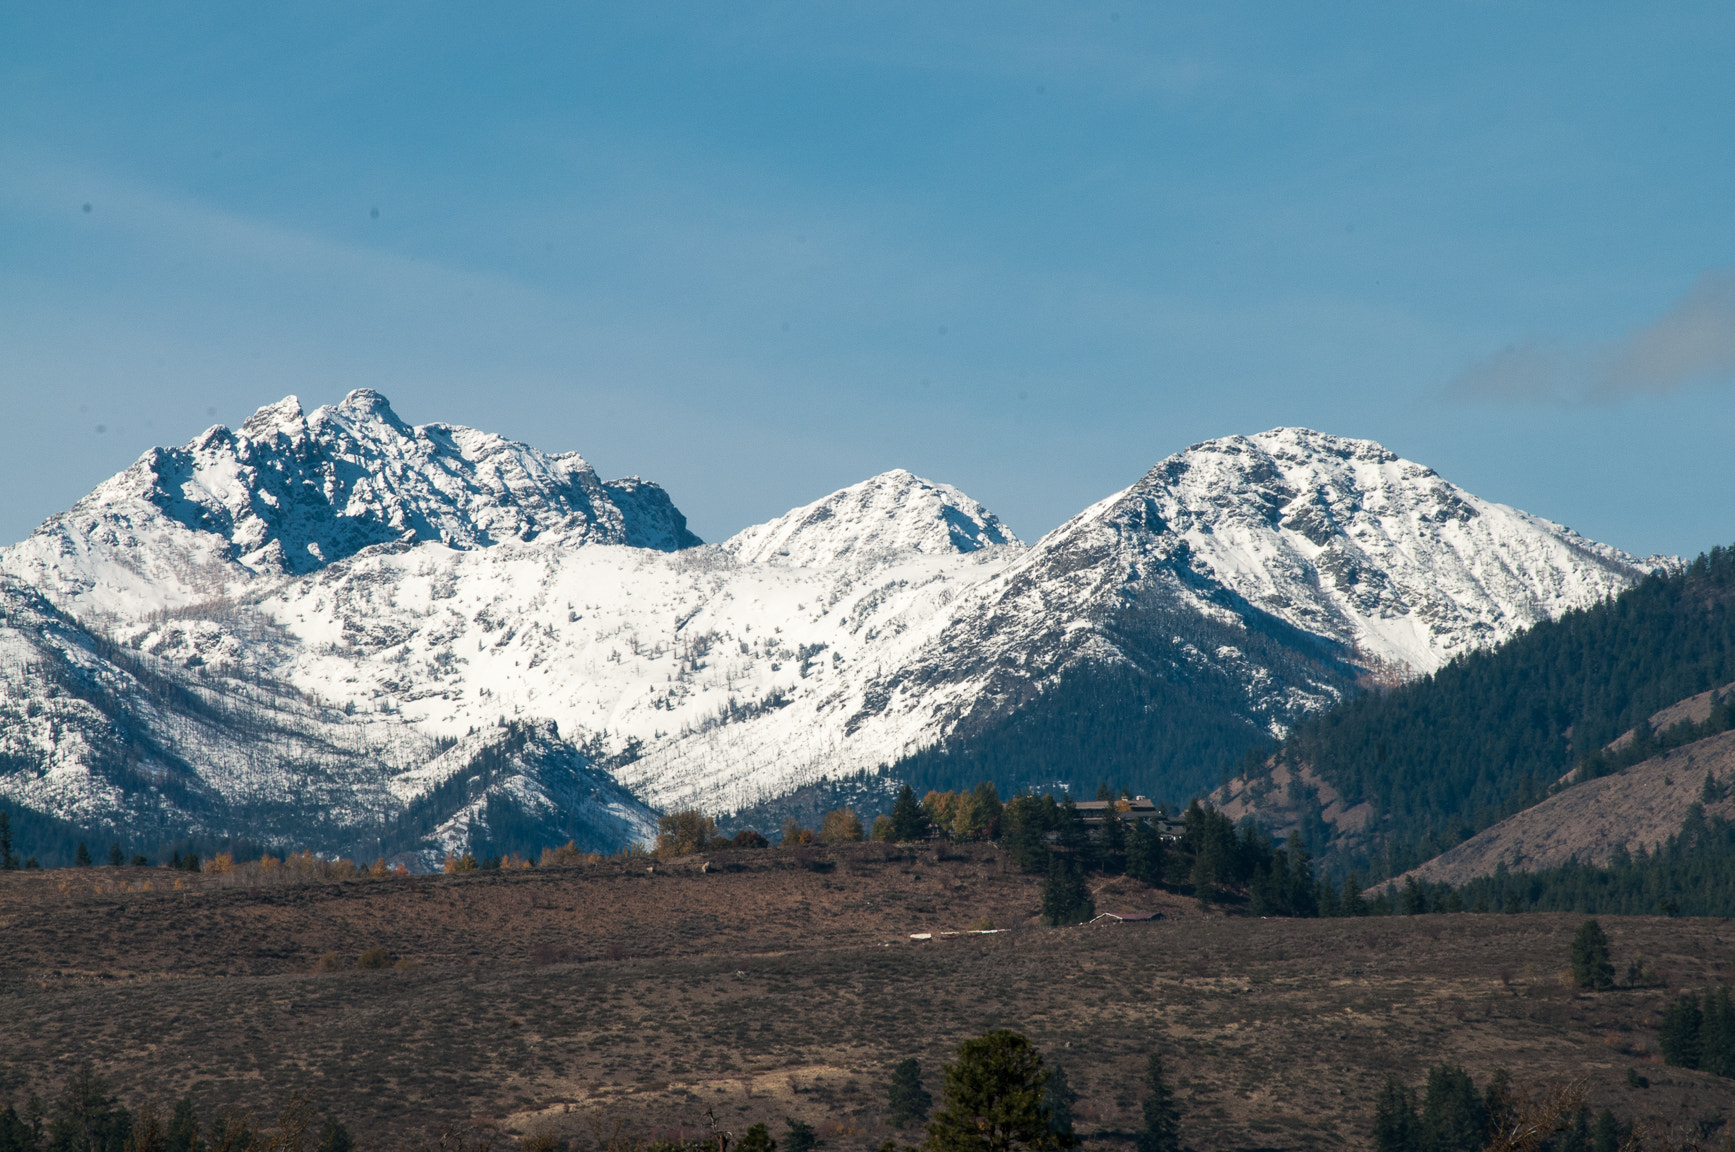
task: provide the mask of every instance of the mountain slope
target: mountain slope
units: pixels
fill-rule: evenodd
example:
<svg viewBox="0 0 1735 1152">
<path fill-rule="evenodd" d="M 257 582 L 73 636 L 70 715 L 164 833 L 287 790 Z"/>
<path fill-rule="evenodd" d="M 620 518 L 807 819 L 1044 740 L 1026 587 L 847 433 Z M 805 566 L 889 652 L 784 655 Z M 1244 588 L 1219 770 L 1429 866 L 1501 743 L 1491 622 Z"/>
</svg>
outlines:
<svg viewBox="0 0 1735 1152">
<path fill-rule="evenodd" d="M 1027 548 L 977 500 L 899 469 L 871 478 L 712 546 L 700 546 L 662 490 L 638 479 L 603 484 L 577 454 L 551 455 L 467 428 L 405 425 L 375 392 L 306 415 L 292 399 L 262 410 L 237 433 L 215 428 L 183 449 L 155 451 L 0 557 L 0 569 L 39 592 L 93 645 L 165 686 L 118 691 L 126 709 L 160 700 L 218 701 L 298 733 L 281 746 L 330 745 L 329 823 L 307 826 L 326 839 L 409 818 L 408 779 L 431 795 L 444 785 L 418 774 L 479 733 L 534 731 L 547 748 L 518 759 L 531 776 L 577 765 L 556 742 L 607 768 L 645 804 L 737 810 L 882 767 L 935 782 L 1093 782 L 1102 775 L 1178 800 L 1216 777 L 1223 764 L 1371 683 L 1418 673 L 1639 580 L 1640 563 L 1543 520 L 1477 499 L 1375 444 L 1293 428 L 1196 444 Z M 232 770 L 222 735 L 157 703 L 163 758 L 180 757 L 192 798 L 234 813 L 236 788 L 296 789 L 307 753 L 254 748 L 258 779 Z M 417 809 L 415 835 L 458 835 L 514 795 L 515 813 L 554 812 L 573 789 L 543 778 L 479 798 L 444 793 L 438 819 Z M 132 792 L 104 792 L 94 772 L 86 796 L 49 796 L 8 775 L 0 794 L 98 819 L 135 819 Z M 154 799 L 164 822 L 198 823 L 200 810 Z"/>
<path fill-rule="evenodd" d="M 1735 680 L 1735 550 L 1716 549 L 1684 568 L 1650 577 L 1618 597 L 1537 625 L 1499 649 L 1465 655 L 1429 677 L 1383 694 L 1366 695 L 1302 724 L 1263 767 L 1229 784 L 1217 797 L 1235 816 L 1251 815 L 1277 828 L 1306 828 L 1320 850 L 1329 846 L 1341 861 L 1393 875 L 1449 848 L 1501 819 L 1545 798 L 1551 788 L 1582 764 L 1590 775 L 1615 767 L 1601 749 L 1643 723 L 1642 740 L 1650 741 L 1649 719 L 1661 709 Z"/>
</svg>

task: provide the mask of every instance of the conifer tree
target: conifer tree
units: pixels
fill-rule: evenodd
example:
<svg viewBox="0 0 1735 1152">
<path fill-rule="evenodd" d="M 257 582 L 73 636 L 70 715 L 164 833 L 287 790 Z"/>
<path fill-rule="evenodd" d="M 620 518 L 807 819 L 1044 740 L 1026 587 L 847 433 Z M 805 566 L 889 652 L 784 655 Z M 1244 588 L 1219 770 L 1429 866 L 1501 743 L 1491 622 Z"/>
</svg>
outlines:
<svg viewBox="0 0 1735 1152">
<path fill-rule="evenodd" d="M 1028 794 L 1020 793 L 1009 802 L 1002 817 L 1005 828 L 1003 840 L 1015 864 L 1026 873 L 1045 872 L 1049 854 L 1045 838 L 1047 828 L 1043 802 Z"/>
<path fill-rule="evenodd" d="M 119 867 L 124 864 L 124 857 L 119 843 L 113 843 L 109 852 L 107 862 L 110 866 Z"/>
<path fill-rule="evenodd" d="M 932 1098 L 921 1082 L 919 1060 L 908 1057 L 894 1067 L 889 1090 L 887 1123 L 900 1128 L 911 1122 L 920 1122 L 926 1120 L 931 1108 Z"/>
<path fill-rule="evenodd" d="M 784 1152 L 811 1152 L 820 1142 L 812 1126 L 804 1122 L 785 1117 L 786 1131 L 782 1144 Z"/>
<path fill-rule="evenodd" d="M 96 1074 L 88 1063 L 75 1071 L 54 1103 L 49 1138 L 48 1152 L 122 1152 L 131 1126 L 131 1116 L 110 1093 L 106 1080 Z"/>
<path fill-rule="evenodd" d="M 1658 1040 L 1666 1064 L 1691 1069 L 1698 1068 L 1701 1049 L 1702 1010 L 1694 996 L 1684 993 L 1665 1010 L 1659 1029 Z"/>
<path fill-rule="evenodd" d="M 1106 812 L 1097 837 L 1096 854 L 1099 865 L 1105 873 L 1116 874 L 1124 871 L 1128 844 L 1126 825 L 1112 808 Z"/>
<path fill-rule="evenodd" d="M 1477 1152 L 1482 1148 L 1486 1122 L 1485 1106 L 1470 1077 L 1461 1067 L 1443 1064 L 1430 1069 L 1420 1120 L 1421 1152 Z"/>
<path fill-rule="evenodd" d="M 355 1142 L 343 1124 L 334 1118 L 327 1117 L 320 1132 L 315 1152 L 354 1152 Z"/>
<path fill-rule="evenodd" d="M 192 1101 L 184 1096 L 174 1107 L 167 1127 L 165 1141 L 165 1152 L 205 1152 L 199 1136 L 199 1125 Z"/>
<path fill-rule="evenodd" d="M 927 836 L 929 823 L 927 816 L 916 799 L 912 788 L 907 784 L 902 785 L 897 794 L 891 814 L 893 836 L 897 842 L 912 842 L 924 840 Z"/>
<path fill-rule="evenodd" d="M 9 811 L 0 807 L 0 870 L 14 870 L 18 868 L 18 860 L 12 849 L 12 842 Z"/>
<path fill-rule="evenodd" d="M 1074 1125 L 1072 1107 L 1079 1095 L 1070 1085 L 1063 1066 L 1057 1063 L 1050 1067 L 1043 1097 L 1043 1106 L 1047 1112 L 1049 1131 L 1058 1135 L 1072 1133 Z"/>
<path fill-rule="evenodd" d="M 1043 921 L 1051 927 L 1079 923 L 1090 920 L 1095 914 L 1094 904 L 1081 867 L 1070 858 L 1055 854 L 1051 858 L 1041 895 L 1041 912 Z"/>
<path fill-rule="evenodd" d="M 1595 918 L 1584 921 L 1573 940 L 1571 947 L 1571 968 L 1574 982 L 1581 987 L 1605 990 L 1613 985 L 1613 971 L 1607 937 Z"/>
<path fill-rule="evenodd" d="M 74 864 L 78 867 L 88 867 L 92 866 L 92 859 L 84 841 L 80 840 L 77 845 Z"/>
<path fill-rule="evenodd" d="M 778 1143 L 770 1136 L 768 1126 L 760 1121 L 751 1126 L 735 1145 L 735 1152 L 775 1152 Z"/>
<path fill-rule="evenodd" d="M 0 1152 L 36 1152 L 37 1143 L 35 1134 L 18 1114 L 13 1106 L 9 1104 L 0 1115 Z"/>
<path fill-rule="evenodd" d="M 996 839 L 1000 834 L 1004 809 L 995 786 L 992 782 L 982 781 L 976 787 L 971 796 L 972 819 L 980 834 L 986 839 Z"/>
<path fill-rule="evenodd" d="M 1611 1110 L 1605 1108 L 1597 1118 L 1593 1131 L 1591 1148 L 1592 1152 L 1618 1152 L 1625 1142 L 1626 1136 Z"/>
<path fill-rule="evenodd" d="M 1048 1075 L 1040 1054 L 1024 1035 L 1008 1030 L 995 1030 L 959 1045 L 957 1062 L 946 1067 L 942 1106 L 928 1125 L 930 1152 L 1010 1152 L 1014 1149 L 1049 1150 L 1069 1147 L 1077 1141 L 1071 1132 L 1051 1132 L 1043 1097 Z"/>
<path fill-rule="evenodd" d="M 1138 1135 L 1138 1152 L 1180 1152 L 1179 1129 L 1179 1112 L 1171 1089 L 1167 1083 L 1163 1062 L 1159 1053 L 1153 1051 L 1147 1061 L 1145 1076 L 1146 1084 L 1146 1098 L 1143 1105 L 1144 1126 Z"/>
<path fill-rule="evenodd" d="M 1162 883 L 1164 876 L 1164 847 L 1161 837 L 1147 821 L 1138 819 L 1133 821 L 1127 835 L 1126 858 L 1126 873 L 1136 879 L 1154 885 Z"/>
<path fill-rule="evenodd" d="M 1735 1077 L 1735 1010 L 1727 986 L 1720 985 L 1705 990 L 1701 1013 L 1699 1069 L 1721 1076 Z"/>
<path fill-rule="evenodd" d="M 1389 1074 L 1376 1103 L 1374 1131 L 1374 1152 L 1418 1152 L 1418 1124 L 1412 1092 L 1394 1075 Z"/>
</svg>

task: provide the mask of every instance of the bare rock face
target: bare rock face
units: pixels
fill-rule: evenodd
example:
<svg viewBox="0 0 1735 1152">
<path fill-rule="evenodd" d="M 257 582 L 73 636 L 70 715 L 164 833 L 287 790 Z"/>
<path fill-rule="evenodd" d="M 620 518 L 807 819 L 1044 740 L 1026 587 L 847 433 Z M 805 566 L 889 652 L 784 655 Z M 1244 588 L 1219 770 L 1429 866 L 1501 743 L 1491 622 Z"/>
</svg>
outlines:
<svg viewBox="0 0 1735 1152">
<path fill-rule="evenodd" d="M 0 764 L 0 796 L 89 823 L 123 824 L 146 806 L 167 825 L 265 835 L 245 822 L 271 798 L 270 836 L 349 843 L 382 826 L 414 830 L 423 851 L 487 842 L 504 828 L 607 827 L 607 836 L 647 835 L 649 806 L 734 810 L 891 762 L 954 736 L 1009 721 L 1077 669 L 1120 669 L 1210 688 L 1194 695 L 1256 740 L 1376 679 L 1410 676 L 1636 582 L 1646 565 L 1542 519 L 1479 499 L 1375 444 L 1294 428 L 1204 442 L 1159 462 L 1147 475 L 1027 547 L 985 507 L 958 490 L 897 469 L 839 491 L 714 546 L 701 546 L 663 489 L 636 478 L 604 483 L 576 453 L 552 455 L 471 428 L 403 424 L 379 394 L 363 390 L 307 415 L 292 397 L 262 410 L 235 432 L 216 427 L 182 448 L 154 450 L 0 557 L 14 590 L 56 622 L 10 632 L 22 652 L 53 632 L 114 666 L 107 713 L 156 742 L 131 777 L 94 749 L 99 725 L 0 727 L 0 739 L 35 750 Z M 537 745 L 512 752 L 524 769 L 495 778 L 452 759 L 484 734 L 535 730 Z M 559 784 L 556 775 L 604 765 L 628 794 Z M 39 675 L 0 669 L 7 700 L 47 699 Z M 33 774 L 49 762 L 72 774 L 50 790 Z M 242 742 L 220 734 L 251 726 L 284 735 Z M 139 782 L 175 778 L 179 792 Z"/>
</svg>

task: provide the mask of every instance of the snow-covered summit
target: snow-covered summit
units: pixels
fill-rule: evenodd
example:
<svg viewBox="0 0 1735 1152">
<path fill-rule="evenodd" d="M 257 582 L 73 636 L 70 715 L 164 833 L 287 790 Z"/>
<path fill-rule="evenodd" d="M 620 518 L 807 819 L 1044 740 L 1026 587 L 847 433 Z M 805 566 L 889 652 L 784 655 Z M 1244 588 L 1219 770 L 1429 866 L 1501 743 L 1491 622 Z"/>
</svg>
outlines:
<svg viewBox="0 0 1735 1152">
<path fill-rule="evenodd" d="M 1148 575 L 1153 559 L 1171 564 L 1296 627 L 1345 644 L 1360 656 L 1412 674 L 1431 671 L 1462 650 L 1503 641 L 1528 625 L 1623 590 L 1653 565 L 1548 520 L 1477 497 L 1371 440 L 1343 438 L 1304 428 L 1276 428 L 1263 433 L 1206 440 L 1162 460 L 1141 481 L 1075 517 L 1036 545 L 1033 565 L 1045 554 L 1083 549 L 1121 553 L 1129 590 Z"/>
<path fill-rule="evenodd" d="M 867 561 L 890 554 L 915 553 L 942 554 L 971 553 L 987 547 L 1021 543 L 986 507 L 950 485 L 928 481 L 900 468 L 845 488 L 766 523 L 747 528 L 722 545 L 743 562 L 810 566 Z"/>
<path fill-rule="evenodd" d="M 568 544 L 603 543 L 670 551 L 700 544 L 661 487 L 633 478 L 604 484 L 578 453 L 548 454 L 497 435 L 448 424 L 407 425 L 379 392 L 364 388 L 307 414 L 294 395 L 260 409 L 236 431 L 218 425 L 180 448 L 155 448 L 6 553 L 6 567 L 62 599 L 114 611 L 148 601 L 170 605 L 224 594 L 234 582 L 259 574 L 301 575 L 376 545 L 437 542 L 458 550 L 555 535 Z"/>
</svg>

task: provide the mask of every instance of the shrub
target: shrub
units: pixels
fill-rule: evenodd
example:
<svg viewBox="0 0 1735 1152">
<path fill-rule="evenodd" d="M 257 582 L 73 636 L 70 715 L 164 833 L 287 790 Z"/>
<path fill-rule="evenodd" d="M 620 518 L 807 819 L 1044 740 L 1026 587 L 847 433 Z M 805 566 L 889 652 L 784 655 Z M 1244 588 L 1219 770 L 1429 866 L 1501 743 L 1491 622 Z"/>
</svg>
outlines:
<svg viewBox="0 0 1735 1152">
<path fill-rule="evenodd" d="M 375 947 L 362 952 L 358 958 L 358 968 L 365 970 L 374 970 L 386 968 L 391 961 L 388 951 L 382 947 Z"/>
<path fill-rule="evenodd" d="M 731 846 L 738 849 L 761 849 L 769 847 L 769 840 L 754 829 L 742 829 L 736 833 L 731 842 Z"/>
</svg>

